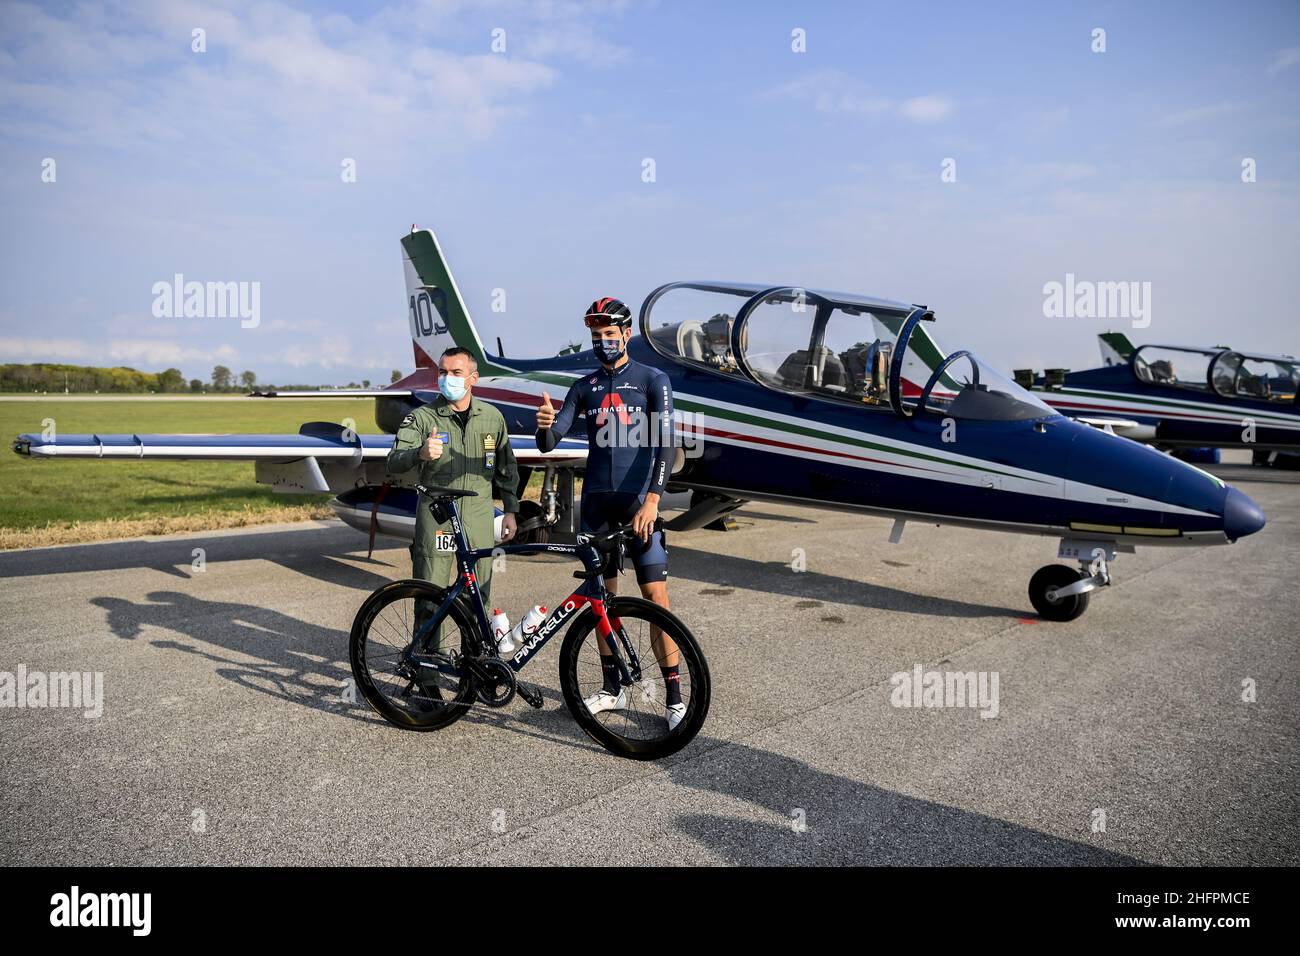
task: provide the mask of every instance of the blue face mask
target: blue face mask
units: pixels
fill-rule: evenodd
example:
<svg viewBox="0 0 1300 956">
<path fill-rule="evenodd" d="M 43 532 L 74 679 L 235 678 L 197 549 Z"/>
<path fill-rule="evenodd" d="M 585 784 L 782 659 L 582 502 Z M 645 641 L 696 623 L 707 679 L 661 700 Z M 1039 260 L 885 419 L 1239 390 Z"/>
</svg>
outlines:
<svg viewBox="0 0 1300 956">
<path fill-rule="evenodd" d="M 624 355 L 626 350 L 626 344 L 620 339 L 613 340 L 601 339 L 592 345 L 598 358 L 606 365 L 612 365 Z"/>
<path fill-rule="evenodd" d="M 453 403 L 462 399 L 466 394 L 467 390 L 464 377 L 444 375 L 439 376 L 439 391 L 448 401 Z"/>
</svg>

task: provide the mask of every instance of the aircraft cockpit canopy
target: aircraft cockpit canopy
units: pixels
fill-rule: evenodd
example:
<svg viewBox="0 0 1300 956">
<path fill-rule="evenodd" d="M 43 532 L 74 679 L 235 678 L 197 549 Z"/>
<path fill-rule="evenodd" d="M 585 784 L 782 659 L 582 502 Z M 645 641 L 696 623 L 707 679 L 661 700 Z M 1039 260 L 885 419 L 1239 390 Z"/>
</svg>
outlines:
<svg viewBox="0 0 1300 956">
<path fill-rule="evenodd" d="M 1138 380 L 1147 384 L 1165 385 L 1204 391 L 1210 390 L 1208 370 L 1217 354 L 1217 350 L 1154 345 L 1146 345 L 1135 350 L 1130 360 L 1131 367 Z"/>
<path fill-rule="evenodd" d="M 945 356 L 920 322 L 934 317 L 918 306 L 854 295 L 793 287 L 767 287 L 748 283 L 682 282 L 662 286 L 648 296 L 641 310 L 641 332 L 654 350 L 672 360 L 725 375 L 742 376 L 782 393 L 913 414 L 918 408 L 955 417 L 1012 420 L 1055 415 L 1049 407 L 966 352 Z"/>
<path fill-rule="evenodd" d="M 761 287 L 740 284 L 682 284 L 655 291 L 642 307 L 642 333 L 657 352 L 676 361 L 729 374 L 741 374 L 731 349 L 731 338 L 737 312 Z M 652 302 L 654 310 L 653 320 L 648 323 Z"/>
<path fill-rule="evenodd" d="M 1244 397 L 1283 403 L 1296 403 L 1300 390 L 1300 362 L 1289 356 L 1263 356 L 1231 351 L 1218 353 L 1211 365 L 1210 374 L 1215 391 L 1226 397 Z"/>
<path fill-rule="evenodd" d="M 1135 350 L 1130 360 L 1135 377 L 1144 383 L 1182 388 L 1205 393 L 1212 392 L 1227 398 L 1243 398 L 1295 404 L 1300 386 L 1300 361 L 1292 357 L 1260 355 L 1231 350 L 1158 345 L 1145 345 Z"/>
</svg>

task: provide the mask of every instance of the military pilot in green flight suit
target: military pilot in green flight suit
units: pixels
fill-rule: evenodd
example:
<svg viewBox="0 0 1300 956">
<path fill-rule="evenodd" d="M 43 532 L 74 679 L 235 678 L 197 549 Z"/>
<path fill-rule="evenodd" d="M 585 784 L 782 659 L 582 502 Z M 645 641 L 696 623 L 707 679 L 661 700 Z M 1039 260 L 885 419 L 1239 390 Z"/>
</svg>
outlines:
<svg viewBox="0 0 1300 956">
<path fill-rule="evenodd" d="M 390 475 L 401 476 L 418 468 L 418 481 L 426 486 L 475 491 L 478 497 L 457 498 L 457 505 L 470 546 L 478 550 L 494 546 L 494 497 L 502 499 L 503 516 L 502 542 L 512 541 L 516 533 L 518 471 L 503 416 L 495 407 L 472 397 L 471 390 L 478 376 L 475 358 L 464 348 L 449 348 L 440 358 L 439 398 L 404 417 L 385 466 Z M 414 541 L 410 549 L 414 576 L 445 588 L 454 578 L 455 557 L 449 522 L 439 526 L 429 510 L 427 500 L 422 497 L 418 504 Z M 486 557 L 478 562 L 474 575 L 488 608 L 493 561 Z M 436 547 L 438 533 L 443 532 L 444 550 Z M 417 609 L 417 618 L 429 614 L 432 608 Z"/>
</svg>

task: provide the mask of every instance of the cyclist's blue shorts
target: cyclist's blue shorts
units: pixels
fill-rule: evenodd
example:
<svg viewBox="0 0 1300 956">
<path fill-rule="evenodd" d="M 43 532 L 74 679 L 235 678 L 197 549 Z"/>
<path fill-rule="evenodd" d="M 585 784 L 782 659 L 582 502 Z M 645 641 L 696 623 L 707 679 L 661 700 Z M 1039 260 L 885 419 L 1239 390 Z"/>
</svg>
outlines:
<svg viewBox="0 0 1300 956">
<path fill-rule="evenodd" d="M 615 493 L 584 493 L 581 502 L 581 530 L 585 532 L 599 532 L 630 523 L 644 501 L 644 494 Z M 648 542 L 630 542 L 626 553 L 632 559 L 639 585 L 664 580 L 668 578 L 668 557 L 665 534 L 660 520 Z M 617 575 L 616 557 L 612 556 L 606 565 L 604 577 L 609 578 Z"/>
</svg>

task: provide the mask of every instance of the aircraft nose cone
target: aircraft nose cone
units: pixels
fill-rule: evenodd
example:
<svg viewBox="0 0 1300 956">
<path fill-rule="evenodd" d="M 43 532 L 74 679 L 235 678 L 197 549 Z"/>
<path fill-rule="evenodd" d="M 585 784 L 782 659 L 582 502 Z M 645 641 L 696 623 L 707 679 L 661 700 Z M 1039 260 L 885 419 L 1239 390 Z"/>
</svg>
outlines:
<svg viewBox="0 0 1300 956">
<path fill-rule="evenodd" d="M 1248 496 L 1233 487 L 1229 487 L 1225 498 L 1223 516 L 1225 534 L 1232 541 L 1255 533 L 1265 526 L 1266 518 L 1261 508 Z"/>
</svg>

